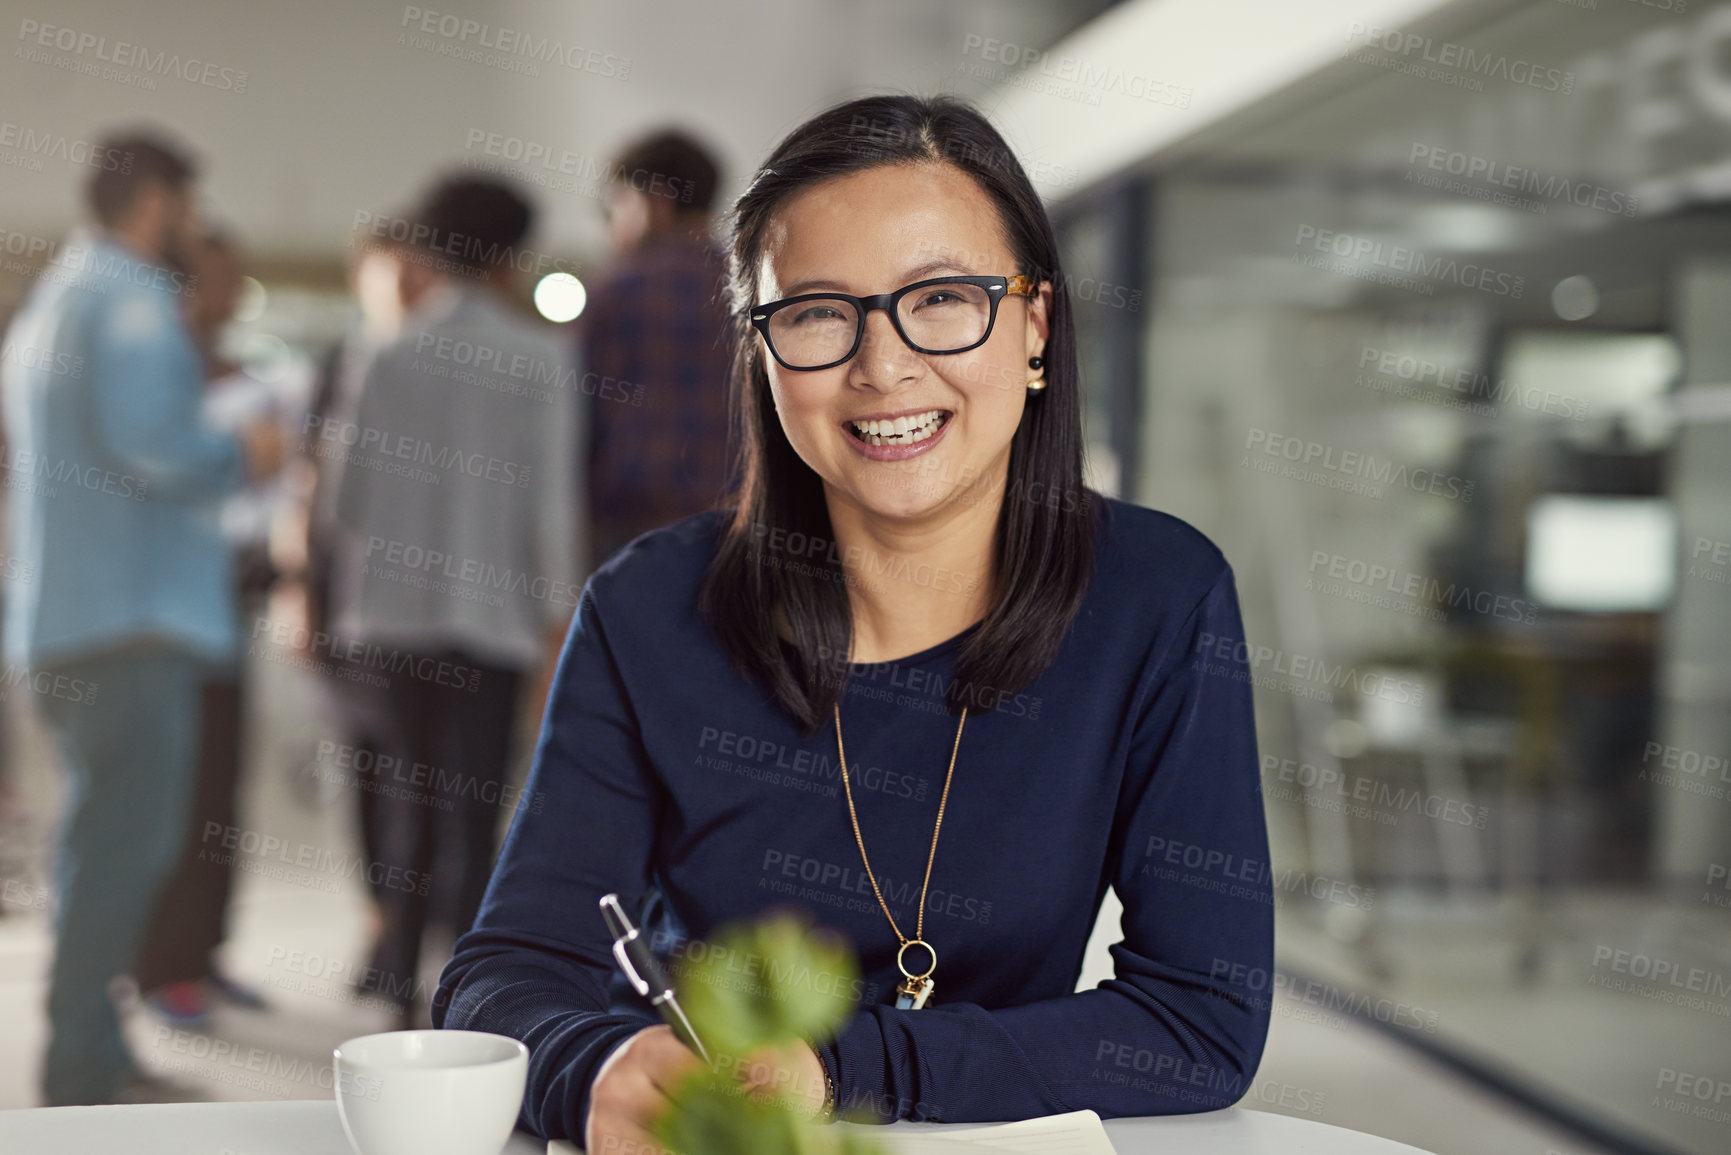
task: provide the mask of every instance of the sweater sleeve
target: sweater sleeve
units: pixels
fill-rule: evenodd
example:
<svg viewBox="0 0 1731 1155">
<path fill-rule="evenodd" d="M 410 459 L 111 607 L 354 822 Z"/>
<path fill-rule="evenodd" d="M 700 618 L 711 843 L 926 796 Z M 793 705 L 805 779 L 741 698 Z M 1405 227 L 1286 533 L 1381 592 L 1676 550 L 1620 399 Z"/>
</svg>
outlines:
<svg viewBox="0 0 1731 1155">
<path fill-rule="evenodd" d="M 627 910 L 635 910 L 649 884 L 651 853 L 662 795 L 638 736 L 638 726 L 589 587 L 585 588 L 561 654 L 531 770 L 474 926 L 458 940 L 434 1001 L 433 1020 L 437 1027 L 494 1032 L 521 1040 L 531 1049 L 521 1123 L 543 1137 L 582 1140 L 592 1077 L 611 1051 L 654 1020 L 608 1010 L 608 982 L 615 965 L 597 901 L 604 894 L 616 891 Z"/>
<path fill-rule="evenodd" d="M 1216 653 L 1233 653 L 1244 636 L 1231 571 L 1223 563 L 1221 575 L 1161 651 L 1149 655 L 1129 722 L 1133 729 L 1105 870 L 1124 907 L 1122 941 L 1111 946 L 1115 976 L 1086 991 L 993 1011 L 965 1002 L 906 1012 L 887 1005 L 863 1006 L 836 1038 L 816 1046 L 836 1085 L 837 1109 L 884 1121 L 906 1118 L 946 1122 L 1012 1120 L 1087 1108 L 1107 1117 L 1187 1113 L 1229 1106 L 1248 1089 L 1263 1051 L 1271 1009 L 1267 999 L 1246 994 L 1245 974 L 1273 972 L 1273 903 L 1249 682 L 1211 660 Z"/>
</svg>

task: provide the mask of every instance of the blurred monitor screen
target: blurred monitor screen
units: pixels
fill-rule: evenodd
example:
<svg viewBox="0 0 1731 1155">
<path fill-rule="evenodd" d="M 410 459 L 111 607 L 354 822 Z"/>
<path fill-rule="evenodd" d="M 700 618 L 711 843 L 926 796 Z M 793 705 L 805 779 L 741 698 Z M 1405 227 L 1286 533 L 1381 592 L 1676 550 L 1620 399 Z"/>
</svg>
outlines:
<svg viewBox="0 0 1731 1155">
<path fill-rule="evenodd" d="M 1660 399 L 1675 378 L 1682 359 L 1674 337 L 1661 333 L 1610 333 L 1543 330 L 1515 330 L 1510 333 L 1502 365 L 1505 377 L 1499 392 L 1509 399 L 1503 410 L 1515 416 L 1556 415 L 1572 419 L 1635 407 Z"/>
<path fill-rule="evenodd" d="M 1531 599 L 1554 608 L 1587 612 L 1659 610 L 1669 601 L 1677 578 L 1677 519 L 1671 504 L 1664 499 L 1553 495 L 1540 498 L 1529 509 L 1527 520 L 1526 587 Z"/>
</svg>

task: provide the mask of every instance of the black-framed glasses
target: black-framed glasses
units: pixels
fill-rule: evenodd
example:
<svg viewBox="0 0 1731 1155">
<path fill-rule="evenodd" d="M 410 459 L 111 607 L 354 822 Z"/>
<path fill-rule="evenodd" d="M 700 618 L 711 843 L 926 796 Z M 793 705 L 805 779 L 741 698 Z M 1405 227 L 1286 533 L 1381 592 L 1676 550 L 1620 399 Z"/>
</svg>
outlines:
<svg viewBox="0 0 1731 1155">
<path fill-rule="evenodd" d="M 923 354 L 957 354 L 981 346 L 991 333 L 1000 301 L 1007 295 L 1034 297 L 1036 284 L 1029 276 L 948 276 L 918 281 L 890 293 L 861 297 L 833 292 L 808 293 L 750 308 L 750 324 L 762 335 L 773 357 L 786 369 L 801 371 L 828 369 L 852 359 L 862 342 L 866 314 L 875 309 L 885 309 L 905 344 Z"/>
</svg>

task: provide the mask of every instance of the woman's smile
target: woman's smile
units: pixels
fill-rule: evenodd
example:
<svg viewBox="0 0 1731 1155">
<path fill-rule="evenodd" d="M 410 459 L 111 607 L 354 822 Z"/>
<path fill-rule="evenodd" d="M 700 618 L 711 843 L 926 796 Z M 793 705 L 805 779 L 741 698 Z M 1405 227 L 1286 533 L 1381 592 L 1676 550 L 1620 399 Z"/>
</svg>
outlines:
<svg viewBox="0 0 1731 1155">
<path fill-rule="evenodd" d="M 851 418 L 840 423 L 849 444 L 864 457 L 874 461 L 896 461 L 923 454 L 933 448 L 946 432 L 953 414 L 951 410 L 933 407 Z"/>
</svg>

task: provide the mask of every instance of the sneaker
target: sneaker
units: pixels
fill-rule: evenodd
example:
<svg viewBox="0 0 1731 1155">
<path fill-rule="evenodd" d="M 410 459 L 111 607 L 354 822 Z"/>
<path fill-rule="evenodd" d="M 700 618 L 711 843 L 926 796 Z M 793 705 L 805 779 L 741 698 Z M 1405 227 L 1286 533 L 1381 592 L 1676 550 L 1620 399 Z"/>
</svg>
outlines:
<svg viewBox="0 0 1731 1155">
<path fill-rule="evenodd" d="M 230 1004 L 251 1010 L 262 1011 L 269 1009 L 269 1004 L 265 997 L 255 988 L 248 986 L 219 973 L 213 973 L 206 981 L 207 986 L 215 993 Z"/>
<path fill-rule="evenodd" d="M 200 983 L 189 981 L 169 984 L 151 992 L 144 1001 L 157 1015 L 173 1026 L 188 1029 L 201 1029 L 209 1024 L 211 1015 L 208 998 Z"/>
</svg>

